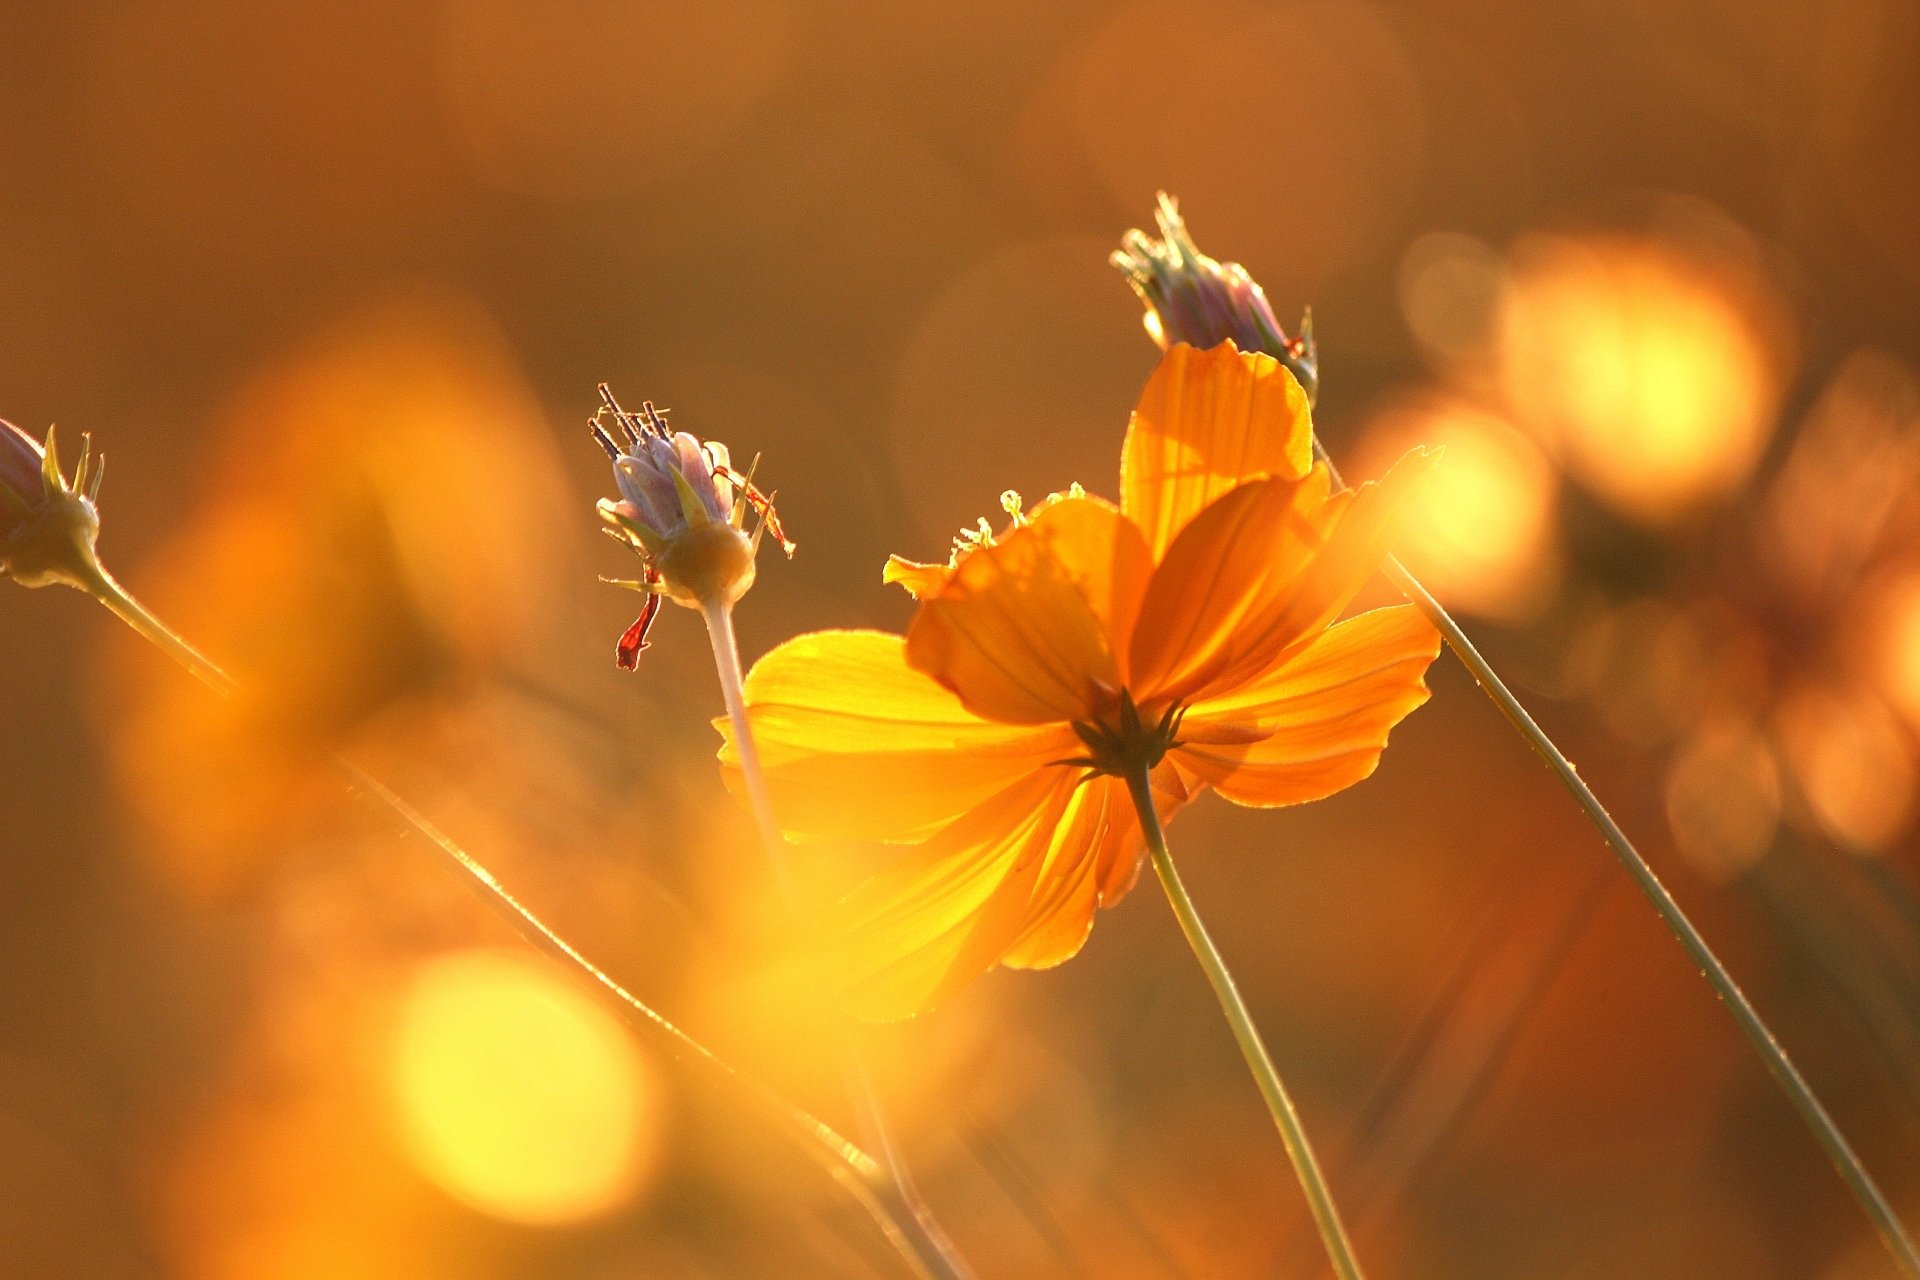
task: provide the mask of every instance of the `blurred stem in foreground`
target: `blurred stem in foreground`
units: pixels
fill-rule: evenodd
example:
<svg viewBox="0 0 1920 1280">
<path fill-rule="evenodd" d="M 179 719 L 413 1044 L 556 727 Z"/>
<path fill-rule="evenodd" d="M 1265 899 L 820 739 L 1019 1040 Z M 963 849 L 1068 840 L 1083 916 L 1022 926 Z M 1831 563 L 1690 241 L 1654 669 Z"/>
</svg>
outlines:
<svg viewBox="0 0 1920 1280">
<path fill-rule="evenodd" d="M 1518 733 L 1558 777 L 1731 1014 L 1866 1213 L 1908 1280 L 1920 1280 L 1920 1255 L 1884 1195 L 1763 1020 L 1648 863 L 1567 758 L 1527 712 L 1445 608 L 1398 561 L 1390 558 L 1383 567 L 1389 580 L 1434 623 L 1453 652 Z M 1288 366 L 1300 380 L 1311 403 L 1316 400 L 1321 373 L 1309 318 L 1295 339 L 1285 337 L 1260 286 L 1239 264 L 1222 263 L 1199 252 L 1172 199 L 1162 193 L 1157 214 L 1159 238 L 1131 231 L 1110 261 L 1123 271 L 1146 307 L 1146 329 L 1160 345 L 1181 341 L 1205 348 L 1232 339 L 1244 350 L 1259 350 Z M 1312 447 L 1336 486 L 1343 485 L 1339 472 L 1316 433 Z"/>
<path fill-rule="evenodd" d="M 889 1202 L 890 1176 L 878 1161 L 825 1123 L 721 1058 L 613 979 L 522 903 L 483 865 L 405 800 L 337 752 L 327 762 L 353 788 L 379 802 L 438 851 L 525 941 L 567 968 L 612 1001 L 623 1020 L 643 1034 L 659 1039 L 675 1058 L 701 1068 L 734 1091 L 781 1129 L 870 1215 L 888 1242 L 920 1280 L 946 1280 L 921 1264 L 911 1229 Z M 26 492 L 25 470 L 4 468 L 41 447 L 11 425 L 0 423 L 0 495 L 7 520 L 0 527 L 0 574 L 28 586 L 66 584 L 87 593 L 180 666 L 224 697 L 236 691 L 234 678 L 141 604 L 101 563 L 95 547 L 99 526 L 96 502 L 103 459 L 93 465 L 93 484 L 88 484 L 89 449 L 71 482 L 61 473 L 53 431 L 41 456 L 40 486 Z"/>
<path fill-rule="evenodd" d="M 1304 1128 L 1231 975 L 1204 926 L 1172 860 L 1151 791 L 1151 763 L 1143 762 L 1125 774 L 1152 863 L 1187 941 L 1210 982 L 1252 1076 L 1278 1128 L 1337 1276 L 1342 1280 L 1362 1280 L 1362 1273 L 1325 1179 L 1315 1159 Z"/>
<path fill-rule="evenodd" d="M 621 498 L 601 500 L 597 508 L 608 534 L 634 552 L 642 567 L 641 579 L 620 583 L 644 595 L 643 613 L 617 644 L 616 659 L 622 667 L 635 670 L 663 597 L 700 614 L 706 624 L 724 700 L 733 725 L 760 840 L 791 927 L 800 924 L 804 915 L 782 835 L 773 813 L 744 707 L 742 677 L 731 609 L 755 584 L 758 547 L 769 532 L 790 559 L 796 546 L 783 532 L 771 495 L 753 484 L 758 460 L 743 473 L 734 471 L 726 445 L 671 428 L 667 411 L 646 400 L 637 414 L 624 409 L 606 384 L 600 384 L 601 407 L 590 421 L 590 433 L 608 457 Z M 849 1097 L 860 1118 L 864 1139 L 878 1151 L 918 1264 L 937 1280 L 972 1280 L 969 1269 L 925 1202 L 896 1149 L 869 1074 L 839 1010 L 823 1007 L 824 1018 L 845 1062 Z"/>
<path fill-rule="evenodd" d="M 775 817 L 745 703 L 742 671 L 729 603 L 708 602 L 701 610 L 707 627 L 721 689 L 733 731 L 741 773 L 770 872 L 783 899 L 791 922 L 799 922 L 802 911 L 796 880 L 787 855 L 788 846 Z M 841 1015 L 828 1011 L 838 1024 L 845 1044 L 849 1097 L 858 1115 L 862 1136 L 876 1151 L 900 1201 L 917 1230 L 924 1262 L 940 1280 L 971 1280 L 972 1272 L 924 1199 L 908 1167 L 898 1151 L 866 1063 Z"/>
<path fill-rule="evenodd" d="M 1673 896 L 1569 760 L 1520 703 L 1444 607 L 1394 558 L 1385 564 L 1387 578 L 1434 622 L 1448 645 L 1489 698 L 1565 786 L 1726 1008 L 1824 1151 L 1870 1220 L 1907 1280 L 1920 1280 L 1920 1253 L 1866 1167 L 1751 1002 Z M 1336 485 L 1341 483 L 1337 469 L 1316 435 L 1315 454 L 1325 462 Z"/>
</svg>

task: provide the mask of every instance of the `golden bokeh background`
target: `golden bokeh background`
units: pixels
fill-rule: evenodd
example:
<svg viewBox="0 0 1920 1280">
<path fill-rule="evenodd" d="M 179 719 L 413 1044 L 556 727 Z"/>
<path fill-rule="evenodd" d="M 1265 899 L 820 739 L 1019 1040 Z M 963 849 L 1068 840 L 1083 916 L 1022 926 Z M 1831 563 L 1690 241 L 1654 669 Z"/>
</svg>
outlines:
<svg viewBox="0 0 1920 1280">
<path fill-rule="evenodd" d="M 0 5 L 0 414 L 31 429 L 90 430 L 112 457 L 102 549 L 116 571 L 243 682 L 220 703 L 74 592 L 0 593 L 0 1275 L 201 1280 L 894 1277 L 899 1266 L 812 1163 L 531 951 L 419 844 L 309 760 L 342 749 L 442 823 L 609 971 L 734 1062 L 851 1128 L 751 837 L 713 768 L 718 697 L 699 626 L 671 609 L 635 676 L 611 663 L 634 599 L 595 580 L 630 573 L 591 513 L 610 478 L 584 427 L 602 379 L 761 464 L 800 555 L 767 560 L 737 619 L 749 657 L 806 628 L 905 624 L 911 602 L 879 579 L 888 552 L 931 559 L 1008 490 L 1115 489 L 1120 429 L 1155 354 L 1109 251 L 1171 190 L 1209 253 L 1245 262 L 1288 322 L 1310 305 L 1321 350 L 1323 438 L 1360 475 L 1417 441 L 1448 450 L 1404 538 L 1405 557 L 1464 617 L 1719 945 L 1910 1222 L 1920 1223 L 1920 176 L 1920 7 L 1908 0 L 1511 4 L 1480 0 L 1258 0 L 852 5 L 806 0 L 476 0 L 268 6 L 221 0 Z M 1172 828 L 1176 851 L 1298 1097 L 1375 1280 L 1857 1280 L 1893 1274 L 1851 1201 L 1727 1019 L 1574 808 L 1447 659 L 1374 779 L 1322 805 L 1270 814 L 1203 802 Z M 875 1070 L 921 1182 L 984 1277 L 1310 1280 L 1319 1250 L 1283 1155 L 1165 906 L 1145 890 L 1103 917 L 1083 955 L 1053 973 L 992 975 L 934 1014 L 871 1035 Z"/>
</svg>

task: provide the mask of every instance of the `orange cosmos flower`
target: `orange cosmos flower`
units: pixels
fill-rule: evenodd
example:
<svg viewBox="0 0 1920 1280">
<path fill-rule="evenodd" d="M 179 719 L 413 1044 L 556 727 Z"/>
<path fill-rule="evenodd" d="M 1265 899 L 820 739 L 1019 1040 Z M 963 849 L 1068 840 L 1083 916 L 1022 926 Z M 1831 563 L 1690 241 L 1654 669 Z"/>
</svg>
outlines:
<svg viewBox="0 0 1920 1280">
<path fill-rule="evenodd" d="M 905 637 L 865 630 L 802 635 L 765 655 L 745 680 L 749 713 L 778 819 L 790 837 L 876 840 L 911 846 L 844 903 L 851 1006 L 859 1016 L 888 1020 L 918 1013 L 997 964 L 1044 969 L 1077 953 L 1099 907 L 1115 904 L 1136 881 L 1143 843 L 1125 777 L 1146 769 L 1163 819 L 1209 786 L 1240 805 L 1281 806 L 1325 797 L 1371 774 L 1394 725 L 1428 697 L 1423 675 L 1439 649 L 1436 630 L 1410 605 L 1334 621 L 1384 557 L 1390 512 L 1433 456 L 1416 449 L 1378 483 L 1334 492 L 1324 466 L 1312 465 L 1309 408 L 1298 381 L 1274 359 L 1225 344 L 1205 352 L 1177 344 L 1165 355 L 1137 403 L 1123 446 L 1121 505 L 1075 491 L 1052 497 L 1000 535 L 968 534 L 945 567 L 892 560 L 886 572 L 924 602 Z M 741 788 L 735 742 L 722 721 L 728 785 Z"/>
</svg>

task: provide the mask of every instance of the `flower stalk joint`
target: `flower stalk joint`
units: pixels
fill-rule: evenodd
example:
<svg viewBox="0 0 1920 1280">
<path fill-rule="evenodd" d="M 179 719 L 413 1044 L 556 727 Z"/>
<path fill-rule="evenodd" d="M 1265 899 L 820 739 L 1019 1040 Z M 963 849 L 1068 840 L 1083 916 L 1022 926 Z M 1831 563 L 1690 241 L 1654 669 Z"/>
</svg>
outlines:
<svg viewBox="0 0 1920 1280">
<path fill-rule="evenodd" d="M 1178 703 L 1170 704 L 1154 722 L 1145 720 L 1130 693 L 1122 689 L 1112 721 L 1072 722 L 1071 729 L 1089 749 L 1086 755 L 1067 758 L 1052 763 L 1087 769 L 1086 781 L 1102 775 L 1128 779 L 1148 773 L 1162 761 L 1168 752 L 1181 745 L 1178 734 L 1187 709 Z"/>
<path fill-rule="evenodd" d="M 99 529 L 97 501 L 105 471 L 104 455 L 94 455 L 89 438 L 83 435 L 81 453 L 71 479 L 62 471 L 55 429 L 49 428 L 44 446 L 12 424 L 0 420 L 0 574 L 28 587 L 64 584 L 89 589 L 101 573 L 95 550 Z"/>
</svg>

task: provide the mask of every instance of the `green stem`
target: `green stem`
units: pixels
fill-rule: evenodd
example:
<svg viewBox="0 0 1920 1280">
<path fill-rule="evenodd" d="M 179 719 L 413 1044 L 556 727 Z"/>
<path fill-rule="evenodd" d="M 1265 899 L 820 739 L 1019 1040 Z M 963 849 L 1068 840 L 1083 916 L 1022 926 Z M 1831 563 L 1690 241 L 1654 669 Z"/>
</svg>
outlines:
<svg viewBox="0 0 1920 1280">
<path fill-rule="evenodd" d="M 1504 683 L 1449 613 L 1398 560 L 1389 558 L 1384 567 L 1388 579 L 1434 623 L 1451 650 L 1519 734 L 1558 777 L 1730 1013 L 1873 1224 L 1885 1246 L 1909 1280 L 1920 1280 L 1920 1254 L 1879 1187 L 1750 1001 L 1677 902 L 1576 769 Z M 1337 469 L 1317 437 L 1313 447 L 1337 486 L 1342 483 Z"/>
<path fill-rule="evenodd" d="M 89 557 L 90 574 L 81 587 L 140 635 L 194 676 L 223 696 L 235 692 L 236 684 L 226 672 L 164 623 L 118 582 L 96 559 Z"/>
<path fill-rule="evenodd" d="M 1209 980 L 1248 1067 L 1280 1133 L 1337 1276 L 1342 1280 L 1362 1280 L 1362 1273 L 1324 1177 L 1311 1150 L 1306 1132 L 1220 953 L 1205 928 L 1173 862 L 1152 795 L 1148 767 L 1143 765 L 1126 777 L 1153 865 L 1188 943 Z"/>
<path fill-rule="evenodd" d="M 1515 697 L 1444 608 L 1396 559 L 1387 561 L 1387 577 L 1436 624 L 1451 649 L 1489 697 L 1568 790 L 1726 1008 L 1814 1136 L 1909 1280 L 1920 1280 L 1920 1253 L 1871 1175 L 1746 995 L 1669 891 L 1575 768 Z"/>
<path fill-rule="evenodd" d="M 712 604 L 702 610 L 733 735 L 735 750 L 751 809 L 772 874 L 793 923 L 799 924 L 802 908 L 785 838 L 775 815 L 745 701 L 742 669 L 729 605 Z M 925 1200 L 896 1143 L 864 1059 L 847 1027 L 839 1027 L 845 1046 L 848 1094 L 858 1116 L 863 1138 L 878 1155 L 896 1195 L 913 1223 L 921 1263 L 942 1280 L 972 1280 L 971 1270 Z"/>
<path fill-rule="evenodd" d="M 379 802 L 438 851 L 524 941 L 581 977 L 610 1000 L 625 1021 L 641 1032 L 660 1038 L 675 1057 L 703 1068 L 733 1087 L 779 1125 L 872 1217 L 884 1236 L 921 1280 L 948 1280 L 922 1265 L 910 1232 L 883 1194 L 889 1187 L 888 1174 L 873 1157 L 825 1123 L 725 1061 L 619 983 L 515 897 L 491 871 L 400 796 L 337 752 L 329 757 L 333 767 L 351 786 Z M 188 672 L 225 696 L 238 687 L 230 675 L 152 613 L 90 556 L 88 572 L 76 584 Z"/>
</svg>

